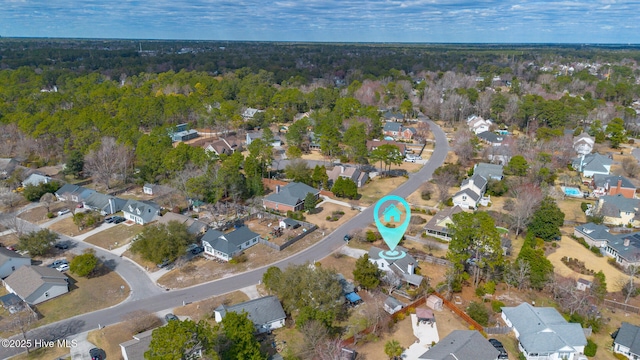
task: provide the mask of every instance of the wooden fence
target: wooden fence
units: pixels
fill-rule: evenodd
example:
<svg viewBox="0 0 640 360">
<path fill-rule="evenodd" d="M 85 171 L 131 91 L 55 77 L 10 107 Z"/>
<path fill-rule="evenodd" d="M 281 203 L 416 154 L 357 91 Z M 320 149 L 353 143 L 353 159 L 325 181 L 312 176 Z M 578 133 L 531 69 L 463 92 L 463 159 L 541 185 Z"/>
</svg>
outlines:
<svg viewBox="0 0 640 360">
<path fill-rule="evenodd" d="M 307 228 L 307 230 L 292 238 L 280 245 L 274 243 L 262 238 L 260 238 L 259 242 L 265 245 L 278 251 L 281 251 L 285 249 L 301 239 L 314 231 L 319 228 L 314 224 L 304 223 L 312 226 Z"/>
<path fill-rule="evenodd" d="M 611 310 L 622 310 L 626 313 L 632 313 L 639 314 L 640 312 L 640 308 L 638 307 L 615 301 L 606 299 L 604 301 L 604 305 Z"/>
<path fill-rule="evenodd" d="M 439 293 L 435 292 L 434 295 L 435 295 L 443 300 L 443 304 L 452 311 L 459 316 L 465 321 L 472 327 L 481 332 L 484 332 L 484 327 L 478 323 L 474 320 L 462 310 L 458 308 L 455 304 L 452 303 Z M 437 324 L 437 319 L 436 322 Z"/>
<path fill-rule="evenodd" d="M 484 332 L 487 334 L 507 334 L 513 330 L 510 327 L 506 326 L 499 326 L 497 327 L 486 327 L 484 328 Z"/>
<path fill-rule="evenodd" d="M 446 266 L 448 267 L 452 265 L 451 262 L 445 259 L 440 258 L 426 254 L 422 254 L 420 255 L 416 255 L 415 257 L 420 260 L 438 265 Z"/>
</svg>

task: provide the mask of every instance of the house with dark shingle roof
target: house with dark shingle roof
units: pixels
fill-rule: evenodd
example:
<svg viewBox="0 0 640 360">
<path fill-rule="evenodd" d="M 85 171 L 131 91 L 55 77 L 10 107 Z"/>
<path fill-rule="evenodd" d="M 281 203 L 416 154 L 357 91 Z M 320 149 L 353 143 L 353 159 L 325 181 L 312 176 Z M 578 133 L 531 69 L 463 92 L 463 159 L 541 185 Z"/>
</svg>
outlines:
<svg viewBox="0 0 640 360">
<path fill-rule="evenodd" d="M 616 239 L 616 236 L 610 233 L 609 232 L 609 228 L 603 225 L 592 223 L 586 223 L 588 224 L 579 225 L 574 228 L 574 235 L 575 237 L 584 239 L 589 246 L 595 246 L 599 248 L 605 248 L 608 242 Z"/>
<path fill-rule="evenodd" d="M 424 353 L 417 359 L 424 360 L 496 360 L 500 352 L 479 332 L 475 330 L 454 330 Z"/>
<path fill-rule="evenodd" d="M 407 250 L 401 247 L 396 247 L 396 251 L 402 251 L 406 253 L 404 257 L 397 259 L 387 259 L 380 256 L 380 253 L 384 251 L 383 249 L 372 246 L 368 252 L 369 260 L 377 266 L 380 270 L 394 273 L 401 279 L 407 283 L 414 286 L 420 286 L 424 278 L 422 276 L 415 274 L 415 268 L 417 267 L 418 263 L 414 257 L 407 253 Z"/>
<path fill-rule="evenodd" d="M 247 226 L 242 226 L 227 234 L 214 229 L 210 229 L 206 232 L 201 241 L 204 249 L 204 254 L 218 258 L 225 261 L 231 260 L 233 256 L 258 243 L 260 239 L 260 235 L 252 231 Z"/>
<path fill-rule="evenodd" d="M 90 210 L 99 212 L 102 216 L 113 214 L 117 212 L 121 211 L 127 202 L 127 200 L 118 198 L 114 196 L 104 194 L 96 192 L 87 197 L 83 202 L 83 207 Z"/>
<path fill-rule="evenodd" d="M 61 187 L 55 192 L 55 196 L 61 201 L 71 201 L 75 202 L 80 203 L 96 192 L 95 190 L 85 188 L 81 186 L 70 184 L 66 184 Z"/>
<path fill-rule="evenodd" d="M 23 256 L 14 251 L 7 249 L 3 247 L 0 247 L 0 278 L 5 278 L 10 275 L 19 268 L 23 266 L 31 264 L 31 259 Z"/>
<path fill-rule="evenodd" d="M 448 241 L 451 239 L 448 229 L 448 225 L 453 223 L 452 216 L 463 211 L 461 207 L 456 205 L 456 206 L 443 209 L 434 215 L 427 223 L 424 228 L 427 235 L 431 236 Z"/>
<path fill-rule="evenodd" d="M 125 219 L 132 221 L 138 224 L 144 225 L 156 220 L 159 215 L 160 206 L 153 202 L 149 201 L 128 200 L 122 209 Z"/>
<path fill-rule="evenodd" d="M 368 151 L 372 151 L 383 145 L 393 145 L 397 147 L 400 151 L 400 152 L 404 157 L 406 154 L 406 145 L 402 143 L 394 141 L 386 140 L 368 140 L 367 139 L 366 144 Z"/>
<path fill-rule="evenodd" d="M 560 359 L 577 360 L 579 356 L 584 353 L 584 348 L 587 342 L 584 332 L 580 324 L 567 322 L 564 318 L 554 307 L 535 307 L 526 302 L 514 307 L 502 307 L 502 319 L 513 331 L 519 342 L 519 348 L 528 360 L 536 360 L 541 358 L 550 359 Z"/>
<path fill-rule="evenodd" d="M 199 220 L 192 217 L 172 212 L 167 212 L 162 216 L 158 218 L 158 223 L 167 224 L 171 221 L 175 221 L 185 225 L 187 228 L 187 232 L 191 234 L 196 236 L 201 235 L 205 233 L 207 229 L 207 224 Z"/>
<path fill-rule="evenodd" d="M 636 225 L 640 224 L 639 220 L 637 217 L 640 206 L 640 200 L 627 198 L 620 194 L 611 196 L 609 195 L 602 196 L 599 198 L 594 210 L 589 212 L 587 215 L 593 213 L 603 215 L 603 224 L 624 226 L 628 224 Z"/>
<path fill-rule="evenodd" d="M 635 198 L 636 187 L 628 178 L 617 175 L 610 176 L 601 174 L 594 174 L 591 185 L 594 189 L 593 192 L 594 196 L 599 197 L 605 195 L 614 195 L 621 194 L 627 198 Z"/>
<path fill-rule="evenodd" d="M 279 300 L 276 296 L 267 296 L 243 302 L 239 304 L 227 306 L 222 304 L 214 310 L 215 320 L 219 324 L 228 312 L 234 312 L 239 313 L 246 312 L 249 318 L 253 323 L 257 334 L 268 332 L 283 327 L 286 319 L 286 315 Z"/>
<path fill-rule="evenodd" d="M 500 146 L 504 140 L 504 136 L 496 134 L 496 133 L 490 131 L 487 131 L 476 134 L 476 135 L 480 140 L 492 146 Z"/>
<path fill-rule="evenodd" d="M 149 347 L 151 342 L 153 329 L 137 334 L 133 335 L 133 339 L 119 344 L 121 349 L 122 357 L 125 360 L 145 360 L 144 353 L 149 350 Z"/>
<path fill-rule="evenodd" d="M 10 292 L 15 294 L 28 304 L 35 305 L 68 292 L 68 277 L 54 268 L 26 265 L 19 268 L 10 275 L 3 281 L 6 289 Z"/>
<path fill-rule="evenodd" d="M 620 327 L 615 334 L 614 341 L 613 351 L 624 355 L 631 359 L 640 359 L 640 327 L 623 321 Z"/>
<path fill-rule="evenodd" d="M 615 236 L 613 240 L 608 241 L 605 250 L 605 254 L 615 259 L 617 263 L 626 268 L 631 265 L 636 266 L 640 266 L 640 233 L 631 233 L 627 234 L 622 234 Z"/>
<path fill-rule="evenodd" d="M 613 161 L 611 157 L 595 153 L 581 156 L 574 159 L 571 166 L 575 169 L 585 177 L 592 177 L 596 174 L 609 175 L 611 167 Z"/>
<path fill-rule="evenodd" d="M 291 211 L 298 211 L 304 209 L 304 201 L 308 193 L 312 193 L 317 198 L 318 198 L 320 191 L 303 183 L 292 182 L 282 187 L 276 185 L 276 191 L 263 199 L 263 206 L 266 208 L 282 212 Z"/>
<path fill-rule="evenodd" d="M 342 165 L 335 165 L 332 170 L 327 170 L 327 175 L 330 181 L 330 185 L 334 183 L 340 177 L 346 178 L 351 180 L 355 183 L 358 188 L 363 186 L 369 178 L 368 173 L 363 171 L 355 167 L 348 166 Z"/>
</svg>

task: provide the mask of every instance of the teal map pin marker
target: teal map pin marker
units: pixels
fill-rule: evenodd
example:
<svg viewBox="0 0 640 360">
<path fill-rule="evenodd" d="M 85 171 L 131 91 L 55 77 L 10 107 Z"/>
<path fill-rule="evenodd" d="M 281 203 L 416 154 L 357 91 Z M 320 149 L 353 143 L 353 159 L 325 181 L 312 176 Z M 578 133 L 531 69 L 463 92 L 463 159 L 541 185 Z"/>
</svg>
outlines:
<svg viewBox="0 0 640 360">
<path fill-rule="evenodd" d="M 388 195 L 379 200 L 374 207 L 374 218 L 376 226 L 383 239 L 391 251 L 385 252 L 381 252 L 380 256 L 387 259 L 398 259 L 404 257 L 406 254 L 395 249 L 403 237 L 410 223 L 411 214 L 409 204 L 401 197 L 394 195 Z M 380 220 L 381 215 L 384 219 L 385 223 L 393 223 L 396 227 L 386 227 Z M 381 207 L 386 202 L 390 202 L 384 209 L 382 214 L 378 213 Z M 402 213 L 404 210 L 405 218 L 401 223 Z M 404 207 L 403 211 L 397 207 L 400 205 Z"/>
</svg>

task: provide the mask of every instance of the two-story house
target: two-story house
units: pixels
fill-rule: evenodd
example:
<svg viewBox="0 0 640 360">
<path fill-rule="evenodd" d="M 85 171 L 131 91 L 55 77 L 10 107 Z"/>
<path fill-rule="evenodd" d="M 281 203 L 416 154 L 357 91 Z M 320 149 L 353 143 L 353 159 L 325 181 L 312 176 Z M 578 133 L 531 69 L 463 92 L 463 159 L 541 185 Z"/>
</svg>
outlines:
<svg viewBox="0 0 640 360">
<path fill-rule="evenodd" d="M 594 154 L 588 154 L 580 156 L 576 158 L 572 161 L 572 167 L 584 176 L 590 178 L 597 174 L 605 175 L 609 175 L 611 167 L 613 161 L 611 157 L 596 153 Z"/>
<path fill-rule="evenodd" d="M 369 178 L 368 173 L 361 170 L 355 167 L 348 166 L 342 165 L 337 165 L 332 169 L 327 171 L 327 175 L 329 179 L 330 186 L 340 177 L 351 179 L 358 187 L 362 187 L 366 182 Z"/>
<path fill-rule="evenodd" d="M 633 226 L 638 226 L 640 222 L 637 216 L 640 205 L 640 200 L 627 198 L 622 195 L 624 194 L 619 194 L 615 195 L 608 195 L 600 196 L 596 204 L 594 209 L 588 209 L 587 215 L 598 214 L 602 215 L 604 224 L 621 226 L 625 226 L 629 224 Z"/>
<path fill-rule="evenodd" d="M 469 209 L 476 209 L 482 198 L 486 189 L 487 183 L 487 179 L 478 174 L 474 174 L 471 178 L 466 179 L 462 182 L 460 191 L 453 195 L 452 199 L 454 205 Z"/>
<path fill-rule="evenodd" d="M 623 176 L 615 175 L 594 174 L 591 184 L 593 188 L 593 196 L 598 197 L 605 195 L 615 195 L 620 194 L 627 198 L 635 198 L 636 188 L 630 180 Z"/>
<path fill-rule="evenodd" d="M 473 133 L 477 135 L 481 133 L 489 131 L 492 124 L 492 120 L 485 120 L 482 116 L 472 115 L 467 118 L 467 124 L 469 128 Z"/>
</svg>

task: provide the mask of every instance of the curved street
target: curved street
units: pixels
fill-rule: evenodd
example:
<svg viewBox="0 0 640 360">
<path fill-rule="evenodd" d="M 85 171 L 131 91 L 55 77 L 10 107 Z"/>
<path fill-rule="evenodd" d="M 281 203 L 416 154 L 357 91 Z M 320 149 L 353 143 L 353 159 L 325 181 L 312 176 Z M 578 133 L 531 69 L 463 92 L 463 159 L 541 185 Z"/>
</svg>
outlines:
<svg viewBox="0 0 640 360">
<path fill-rule="evenodd" d="M 98 254 L 128 282 L 132 290 L 130 297 L 122 303 L 109 308 L 78 316 L 41 327 L 28 333 L 29 338 L 55 340 L 69 337 L 73 335 L 122 321 L 124 316 L 132 311 L 141 310 L 156 312 L 180 306 L 185 302 L 192 302 L 227 293 L 259 283 L 263 274 L 270 265 L 284 268 L 291 264 L 301 264 L 322 259 L 344 245 L 343 236 L 351 231 L 367 227 L 373 220 L 373 205 L 369 207 L 342 225 L 322 240 L 306 249 L 287 258 L 267 266 L 188 288 L 178 290 L 166 291 L 159 288 L 139 266 L 108 252 L 82 242 L 75 242 L 74 252 L 92 246 Z M 399 187 L 388 193 L 406 198 L 423 184 L 432 177 L 433 171 L 443 163 L 449 150 L 447 139 L 442 129 L 430 120 L 422 119 L 428 123 L 436 141 L 436 146 L 429 160 L 420 171 L 410 174 L 409 179 Z M 25 349 L 14 349 L 0 348 L 0 358 L 6 358 L 21 352 Z M 60 236 L 64 240 L 71 240 L 67 237 Z"/>
</svg>

